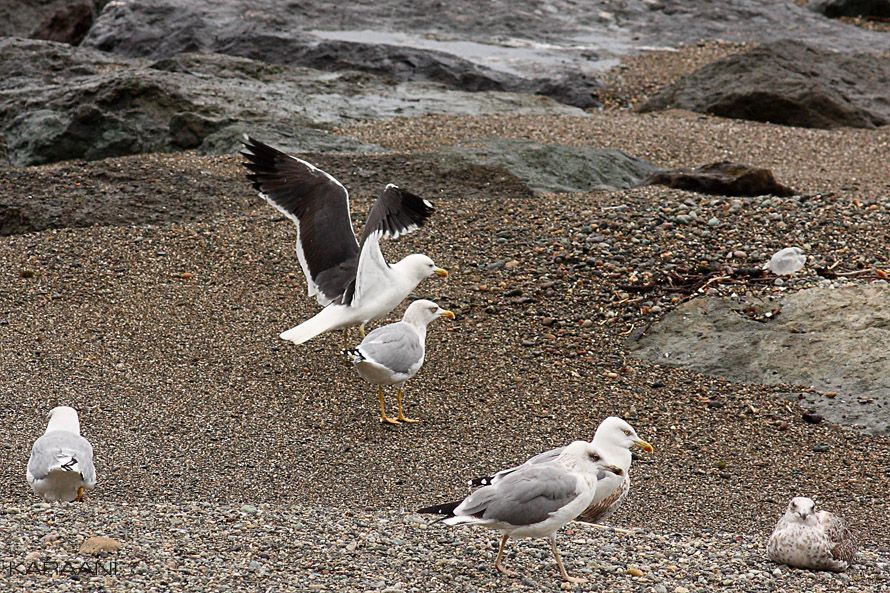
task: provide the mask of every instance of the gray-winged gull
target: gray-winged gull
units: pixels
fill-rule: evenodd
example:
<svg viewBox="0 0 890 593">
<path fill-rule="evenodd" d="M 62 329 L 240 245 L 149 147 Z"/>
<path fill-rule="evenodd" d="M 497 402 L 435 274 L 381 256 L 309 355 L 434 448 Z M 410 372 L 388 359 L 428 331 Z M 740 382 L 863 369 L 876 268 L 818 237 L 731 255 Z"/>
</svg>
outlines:
<svg viewBox="0 0 890 593">
<path fill-rule="evenodd" d="M 630 486 L 630 469 L 632 461 L 631 447 L 638 447 L 648 452 L 654 451 L 652 445 L 640 438 L 630 424 L 618 417 L 608 417 L 598 427 L 591 443 L 602 455 L 604 461 L 621 469 L 623 473 L 602 472 L 598 480 L 596 494 L 588 507 L 578 516 L 577 520 L 590 523 L 600 523 L 616 511 L 621 505 L 629 492 Z M 469 485 L 473 487 L 494 484 L 522 467 L 529 465 L 555 461 L 565 448 L 561 447 L 537 455 L 529 459 L 522 465 L 500 471 L 492 476 L 481 477 L 470 480 Z"/>
<path fill-rule="evenodd" d="M 560 557 L 555 540 L 555 532 L 574 519 L 588 507 L 597 490 L 597 474 L 603 471 L 612 472 L 620 476 L 622 469 L 604 463 L 600 454 L 592 444 L 585 441 L 576 441 L 565 447 L 555 461 L 522 466 L 494 484 L 478 489 L 461 501 L 421 509 L 417 512 L 444 515 L 442 521 L 448 525 L 473 524 L 499 531 L 502 535 L 495 565 L 499 573 L 512 574 L 502 564 L 505 545 L 509 538 L 542 537 L 548 538 L 562 578 L 571 582 L 586 582 L 568 575 Z"/>
<path fill-rule="evenodd" d="M 425 356 L 425 339 L 428 324 L 439 317 L 454 319 L 454 314 L 450 311 L 444 310 L 430 300 L 416 300 L 408 306 L 401 321 L 383 326 L 370 332 L 356 348 L 344 351 L 351 357 L 358 374 L 370 383 L 377 386 L 381 423 L 397 424 L 401 422 L 412 423 L 419 421 L 405 417 L 402 406 L 403 398 L 403 390 L 405 383 L 417 373 L 423 364 Z M 386 415 L 384 386 L 393 385 L 397 387 L 397 407 L 398 415 L 395 419 Z"/>
<path fill-rule="evenodd" d="M 769 558 L 773 561 L 798 568 L 844 572 L 853 561 L 856 551 L 855 543 L 845 521 L 840 517 L 824 510 L 816 511 L 814 500 L 804 497 L 795 497 L 790 502 L 784 514 L 780 519 L 768 541 L 767 550 Z"/>
<path fill-rule="evenodd" d="M 96 475 L 93 463 L 93 450 L 88 440 L 80 435 L 80 425 L 77 412 L 72 407 L 60 406 L 50 411 L 48 415 L 48 425 L 44 435 L 37 439 L 33 445 L 31 454 L 27 468 L 26 477 L 34 492 L 43 497 L 44 501 L 82 501 L 84 490 L 93 488 L 96 483 Z"/>
<path fill-rule="evenodd" d="M 280 334 L 281 338 L 299 344 L 327 331 L 358 326 L 364 336 L 364 325 L 387 314 L 406 298 L 422 280 L 433 275 L 447 277 L 447 271 L 436 266 L 430 258 L 421 254 L 410 255 L 391 265 L 387 263 L 379 247 L 379 237 L 395 237 L 412 232 L 424 224 L 434 210 L 429 202 L 392 184 L 386 186 L 370 210 L 360 240 L 356 239 L 350 218 L 348 193 L 344 186 L 330 175 L 307 162 L 284 153 L 248 136 L 245 141 L 248 175 L 259 195 L 293 222 L 297 228 L 296 252 L 307 281 L 308 296 L 315 296 L 324 309 L 309 320 Z"/>
</svg>

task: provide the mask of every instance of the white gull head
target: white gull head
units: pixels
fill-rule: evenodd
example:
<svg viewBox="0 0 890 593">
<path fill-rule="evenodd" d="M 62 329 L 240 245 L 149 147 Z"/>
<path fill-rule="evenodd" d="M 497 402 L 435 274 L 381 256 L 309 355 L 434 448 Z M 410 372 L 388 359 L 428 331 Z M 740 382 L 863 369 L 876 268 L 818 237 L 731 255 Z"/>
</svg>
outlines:
<svg viewBox="0 0 890 593">
<path fill-rule="evenodd" d="M 443 317 L 449 319 L 454 319 L 454 315 L 451 311 L 445 310 L 440 307 L 435 303 L 429 300 L 423 299 L 412 302 L 407 308 L 403 317 L 403 321 L 412 325 L 418 328 L 424 328 L 431 322 L 439 317 Z"/>
<path fill-rule="evenodd" d="M 790 501 L 785 514 L 786 519 L 792 522 L 810 525 L 815 525 L 818 521 L 815 506 L 815 502 L 811 499 L 807 497 L 795 497 Z"/>
<path fill-rule="evenodd" d="M 80 425 L 77 411 L 71 407 L 65 406 L 54 407 L 47 415 L 48 423 L 46 433 L 54 431 L 65 431 L 80 435 Z"/>
<path fill-rule="evenodd" d="M 401 275 L 414 281 L 415 285 L 424 279 L 434 275 L 445 278 L 448 276 L 448 272 L 445 270 L 436 266 L 432 259 L 425 255 L 421 254 L 412 254 L 404 258 L 392 266 L 398 270 Z"/>
</svg>

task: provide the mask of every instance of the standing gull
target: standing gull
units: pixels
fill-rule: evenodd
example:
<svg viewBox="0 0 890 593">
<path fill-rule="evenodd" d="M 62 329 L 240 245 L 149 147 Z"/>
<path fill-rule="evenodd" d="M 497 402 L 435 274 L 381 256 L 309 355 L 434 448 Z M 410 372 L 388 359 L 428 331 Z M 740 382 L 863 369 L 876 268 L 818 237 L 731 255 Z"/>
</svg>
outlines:
<svg viewBox="0 0 890 593">
<path fill-rule="evenodd" d="M 448 525 L 473 524 L 499 531 L 502 535 L 495 565 L 497 571 L 509 575 L 514 574 L 502 565 L 504 549 L 509 538 L 542 537 L 548 538 L 562 578 L 567 581 L 579 583 L 586 580 L 571 577 L 567 574 L 556 545 L 555 533 L 586 509 L 595 495 L 599 472 L 612 472 L 620 476 L 622 470 L 604 462 L 596 448 L 590 442 L 576 441 L 565 447 L 555 461 L 522 466 L 494 484 L 479 489 L 461 501 L 424 508 L 417 512 L 444 515 L 441 520 Z"/>
<path fill-rule="evenodd" d="M 785 513 L 778 522 L 768 542 L 767 548 L 768 556 L 772 561 L 799 568 L 842 572 L 846 570 L 852 562 L 856 552 L 855 543 L 845 522 L 842 518 L 824 510 L 816 511 L 814 500 L 804 497 L 795 497 L 790 502 Z"/>
<path fill-rule="evenodd" d="M 35 441 L 27 468 L 26 477 L 33 491 L 49 502 L 60 501 L 83 501 L 84 489 L 91 489 L 95 486 L 96 480 L 92 447 L 88 440 L 80 435 L 80 425 L 77 412 L 72 407 L 62 406 L 49 411 L 48 424 L 45 434 Z"/>
<path fill-rule="evenodd" d="M 296 252 L 307 281 L 308 296 L 314 296 L 324 309 L 312 318 L 280 335 L 282 339 L 301 344 L 324 332 L 358 326 L 364 337 L 364 325 L 387 314 L 406 298 L 423 279 L 433 275 L 447 278 L 447 271 L 438 267 L 425 255 L 413 254 L 392 265 L 386 262 L 379 246 L 380 237 L 395 237 L 412 232 L 424 224 L 434 210 L 429 202 L 394 185 L 387 185 L 370 210 L 360 240 L 356 240 L 350 219 L 348 191 L 335 178 L 305 161 L 288 155 L 250 137 L 245 140 L 248 175 L 259 195 L 293 222 L 297 228 Z"/>
<path fill-rule="evenodd" d="M 652 445 L 640 438 L 630 424 L 618 417 L 608 417 L 600 424 L 591 443 L 603 456 L 603 459 L 621 469 L 622 473 L 602 472 L 597 483 L 596 493 L 590 504 L 578 517 L 579 521 L 598 524 L 605 520 L 619 508 L 628 494 L 630 487 L 630 470 L 632 459 L 631 448 L 635 446 L 651 453 L 654 449 Z M 537 455 L 529 459 L 523 465 L 503 470 L 493 475 L 472 479 L 469 483 L 470 487 L 496 484 L 507 476 L 525 466 L 555 461 L 563 451 L 562 446 Z"/>
<path fill-rule="evenodd" d="M 419 422 L 404 416 L 402 405 L 404 383 L 417 373 L 424 362 L 427 325 L 435 319 L 441 317 L 454 320 L 454 315 L 451 311 L 443 310 L 434 302 L 427 300 L 417 300 L 409 305 L 401 321 L 378 328 L 369 333 L 358 347 L 344 352 L 351 357 L 359 375 L 372 384 L 377 386 L 381 422 L 391 424 Z M 397 419 L 386 416 L 383 385 L 394 385 L 397 389 Z"/>
</svg>

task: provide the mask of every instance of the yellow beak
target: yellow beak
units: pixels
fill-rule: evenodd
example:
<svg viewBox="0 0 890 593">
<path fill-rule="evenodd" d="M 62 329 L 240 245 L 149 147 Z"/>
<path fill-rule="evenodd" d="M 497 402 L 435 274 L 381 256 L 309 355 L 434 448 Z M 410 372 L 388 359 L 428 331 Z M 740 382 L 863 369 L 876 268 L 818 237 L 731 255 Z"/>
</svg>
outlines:
<svg viewBox="0 0 890 593">
<path fill-rule="evenodd" d="M 436 268 L 434 269 L 434 273 L 438 276 L 443 278 L 447 278 L 448 276 L 448 271 L 442 268 Z"/>
<path fill-rule="evenodd" d="M 641 440 L 639 440 L 634 443 L 643 450 L 648 453 L 652 453 L 654 451 L 654 447 L 648 442 Z"/>
<path fill-rule="evenodd" d="M 441 313 L 440 312 L 440 316 L 450 320 L 454 320 L 455 319 L 455 315 L 452 311 L 448 310 L 446 310 Z"/>
</svg>

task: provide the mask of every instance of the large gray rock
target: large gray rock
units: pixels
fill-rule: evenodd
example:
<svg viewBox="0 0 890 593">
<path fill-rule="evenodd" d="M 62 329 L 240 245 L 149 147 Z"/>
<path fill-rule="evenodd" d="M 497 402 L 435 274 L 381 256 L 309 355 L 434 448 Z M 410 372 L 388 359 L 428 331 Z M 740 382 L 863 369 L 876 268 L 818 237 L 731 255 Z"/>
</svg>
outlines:
<svg viewBox="0 0 890 593">
<path fill-rule="evenodd" d="M 788 295 L 777 301 L 738 302 L 719 298 L 697 298 L 682 305 L 670 313 L 645 336 L 630 345 L 637 356 L 657 364 L 682 367 L 737 381 L 768 384 L 786 383 L 813 387 L 823 393 L 807 394 L 807 405 L 836 423 L 864 425 L 873 432 L 890 434 L 890 283 L 838 288 L 812 288 Z M 833 398 L 824 396 L 824 392 L 839 394 Z"/>
<path fill-rule="evenodd" d="M 475 142 L 452 149 L 452 153 L 482 164 L 502 167 L 526 183 L 535 192 L 583 192 L 602 189 L 622 189 L 637 186 L 642 180 L 661 170 L 647 161 L 632 156 L 618 150 L 543 144 L 530 141 L 494 138 L 481 143 Z"/>
<path fill-rule="evenodd" d="M 813 48 L 797 42 L 786 40 L 763 46 L 713 62 L 658 92 L 641 106 L 641 112 L 677 108 L 731 118 L 760 121 L 801 127 L 824 128 L 851 127 L 872 128 L 890 123 L 890 60 L 868 54 L 843 54 Z"/>
<path fill-rule="evenodd" d="M 334 10 L 327 0 L 308 0 L 283 4 L 275 0 L 129 0 L 110 4 L 99 17 L 86 43 L 121 55 L 162 57 L 184 52 L 211 51 L 294 65 L 287 60 L 311 40 L 347 40 L 368 45 L 398 45 L 417 49 L 440 50 L 496 70 L 512 72 L 528 79 L 560 77 L 564 74 L 611 66 L 614 58 L 647 47 L 692 43 L 705 39 L 722 39 L 740 42 L 767 42 L 793 35 L 795 39 L 826 48 L 880 52 L 890 50 L 890 37 L 825 18 L 795 3 L 770 0 L 725 0 L 717 3 L 698 0 L 592 0 L 584 3 L 571 0 L 492 0 L 483 4 L 470 0 L 405 2 L 401 0 L 338 4 Z"/>
<path fill-rule="evenodd" d="M 844 16 L 853 17 L 861 16 L 886 18 L 890 17 L 890 0 L 810 0 L 807 6 L 812 10 L 831 18 L 835 18 Z"/>
<path fill-rule="evenodd" d="M 470 91 L 491 90 L 539 94 L 582 109 L 596 105 L 600 85 L 595 73 L 615 64 L 615 58 L 651 45 L 668 45 L 717 38 L 739 41 L 770 41 L 790 29 L 809 42 L 839 48 L 890 50 L 890 41 L 874 33 L 824 19 L 792 3 L 777 3 L 766 0 L 737 0 L 704 5 L 696 0 L 612 2 L 576 2 L 556 0 L 545 2 L 495 0 L 484 5 L 464 0 L 449 2 L 446 9 L 440 2 L 405 3 L 393 0 L 361 4 L 341 3 L 332 11 L 329 3 L 318 0 L 282 5 L 274 0 L 132 0 L 110 3 L 96 21 L 84 45 L 129 57 L 164 58 L 187 52 L 216 52 L 272 63 L 332 70 L 348 69 L 375 73 L 399 81 L 437 82 L 453 89 Z"/>
<path fill-rule="evenodd" d="M 412 47 L 377 41 L 367 42 L 319 38 L 306 30 L 322 22 L 321 15 L 314 14 L 308 19 L 301 16 L 299 7 L 290 6 L 284 11 L 279 5 L 269 6 L 267 11 L 260 10 L 256 2 L 227 1 L 210 3 L 187 0 L 137 0 L 109 5 L 85 42 L 86 46 L 130 57 L 164 58 L 187 52 L 214 52 L 245 57 L 269 63 L 309 67 L 329 71 L 352 70 L 370 72 L 400 81 L 436 82 L 453 89 L 469 91 L 503 91 L 546 95 L 564 103 L 584 108 L 599 105 L 596 96 L 602 84 L 594 78 L 571 68 L 563 68 L 530 78 L 472 62 L 454 54 L 423 47 Z"/>
<path fill-rule="evenodd" d="M 0 39 L 0 126 L 10 161 L 18 166 L 78 158 L 93 159 L 137 153 L 196 149 L 207 154 L 237 150 L 241 134 L 249 131 L 292 151 L 370 151 L 382 149 L 329 133 L 331 127 L 356 120 L 433 113 L 474 115 L 492 113 L 544 113 L 585 115 L 582 111 L 542 97 L 512 93 L 486 92 L 472 93 L 450 90 L 436 84 L 407 82 L 396 84 L 371 74 L 348 71 L 333 73 L 270 64 L 221 54 L 185 54 L 156 61 L 120 57 L 93 50 L 46 42 L 8 38 Z"/>
</svg>

